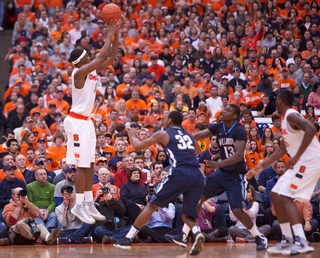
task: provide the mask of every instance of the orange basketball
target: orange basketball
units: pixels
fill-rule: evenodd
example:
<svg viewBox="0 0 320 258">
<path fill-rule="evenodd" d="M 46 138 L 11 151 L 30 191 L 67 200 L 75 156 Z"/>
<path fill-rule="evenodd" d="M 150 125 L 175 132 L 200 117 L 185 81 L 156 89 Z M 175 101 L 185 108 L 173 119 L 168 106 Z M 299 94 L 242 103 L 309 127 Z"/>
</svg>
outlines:
<svg viewBox="0 0 320 258">
<path fill-rule="evenodd" d="M 115 21 L 119 21 L 119 20 L 121 17 L 121 11 L 118 5 L 114 4 L 115 3 L 112 3 L 105 5 L 102 10 L 101 15 L 101 16 L 106 23 L 114 22 Z"/>
</svg>

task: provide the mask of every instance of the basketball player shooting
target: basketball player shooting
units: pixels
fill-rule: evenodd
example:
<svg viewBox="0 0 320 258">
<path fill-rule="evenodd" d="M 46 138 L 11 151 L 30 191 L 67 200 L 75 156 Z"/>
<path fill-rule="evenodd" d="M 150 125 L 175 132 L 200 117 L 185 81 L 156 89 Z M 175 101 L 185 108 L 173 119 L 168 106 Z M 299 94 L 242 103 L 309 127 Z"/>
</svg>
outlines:
<svg viewBox="0 0 320 258">
<path fill-rule="evenodd" d="M 96 94 L 96 90 L 98 79 L 97 72 L 103 70 L 112 64 L 117 54 L 119 42 L 118 33 L 119 24 L 116 21 L 106 24 L 107 29 L 106 40 L 98 56 L 91 61 L 85 49 L 74 49 L 71 54 L 70 58 L 75 68 L 72 73 L 72 105 L 69 116 L 64 120 L 65 130 L 68 137 L 67 150 L 67 163 L 72 164 L 77 166 L 75 178 L 76 194 L 76 204 L 71 211 L 76 216 L 85 223 L 94 224 L 96 220 L 105 220 L 105 217 L 100 214 L 95 207 L 93 200 L 92 187 L 92 174 L 95 155 L 96 138 L 94 124 L 90 116 L 93 108 Z"/>
</svg>

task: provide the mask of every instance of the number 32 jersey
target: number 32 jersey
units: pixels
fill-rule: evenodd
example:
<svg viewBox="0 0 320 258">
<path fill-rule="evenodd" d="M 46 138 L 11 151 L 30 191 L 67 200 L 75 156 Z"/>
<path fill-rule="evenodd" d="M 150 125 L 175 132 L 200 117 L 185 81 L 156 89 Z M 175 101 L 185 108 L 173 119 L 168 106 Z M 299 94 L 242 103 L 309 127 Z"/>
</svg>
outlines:
<svg viewBox="0 0 320 258">
<path fill-rule="evenodd" d="M 166 129 L 167 134 L 168 134 L 170 139 L 168 143 L 165 147 L 166 152 L 169 158 L 169 161 L 172 168 L 179 166 L 188 166 L 199 167 L 195 150 L 195 144 L 197 144 L 192 136 L 186 131 L 179 127 L 173 126 Z"/>
<path fill-rule="evenodd" d="M 217 143 L 219 147 L 219 150 L 222 161 L 223 160 L 227 159 L 234 155 L 235 151 L 235 141 L 246 141 L 246 130 L 242 125 L 237 122 L 230 128 L 225 128 L 224 122 L 219 122 L 219 123 L 208 125 L 208 129 L 212 132 L 211 133 L 217 137 Z M 219 168 L 223 171 L 226 171 L 240 174 L 244 174 L 247 172 L 246 168 L 246 164 L 243 157 L 241 161 L 232 165 Z"/>
</svg>

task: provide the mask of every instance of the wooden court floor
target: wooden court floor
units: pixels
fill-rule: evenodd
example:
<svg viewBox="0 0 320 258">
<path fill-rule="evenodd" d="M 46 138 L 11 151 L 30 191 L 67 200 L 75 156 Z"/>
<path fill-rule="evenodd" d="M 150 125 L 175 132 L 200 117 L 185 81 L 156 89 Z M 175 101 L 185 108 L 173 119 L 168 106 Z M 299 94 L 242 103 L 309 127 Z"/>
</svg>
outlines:
<svg viewBox="0 0 320 258">
<path fill-rule="evenodd" d="M 131 251 L 122 250 L 114 247 L 111 245 L 93 244 L 79 245 L 69 245 L 47 246 L 42 245 L 30 246 L 12 246 L 0 247 L 0 258 L 53 258 L 57 257 L 80 258 L 94 257 L 97 258 L 103 257 L 104 258 L 126 257 L 133 258 L 137 257 L 160 258 L 174 257 L 175 258 L 182 258 L 191 257 L 188 253 L 191 246 L 190 243 L 187 249 L 182 248 L 169 243 L 167 244 L 153 244 L 133 244 Z M 271 256 L 266 253 L 266 251 L 255 251 L 255 244 L 251 244 L 241 243 L 237 244 L 217 243 L 206 243 L 202 252 L 198 255 L 192 257 L 203 258 L 213 257 L 222 258 L 257 258 L 278 257 L 285 257 L 283 256 Z M 313 253 L 295 256 L 295 257 L 320 258 L 320 243 L 312 243 L 315 250 Z"/>
</svg>

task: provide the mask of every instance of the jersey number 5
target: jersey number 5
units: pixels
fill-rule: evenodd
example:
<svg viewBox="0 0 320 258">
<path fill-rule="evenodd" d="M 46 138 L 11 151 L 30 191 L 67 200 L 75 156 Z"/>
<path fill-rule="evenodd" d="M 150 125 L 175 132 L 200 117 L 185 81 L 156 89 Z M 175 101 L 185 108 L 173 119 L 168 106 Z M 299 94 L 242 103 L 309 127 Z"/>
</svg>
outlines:
<svg viewBox="0 0 320 258">
<path fill-rule="evenodd" d="M 182 135 L 184 136 L 179 135 L 175 135 L 175 137 L 179 142 L 180 143 L 176 146 L 181 150 L 190 149 L 194 149 L 193 143 L 190 137 L 188 136 L 190 135 Z"/>
</svg>

